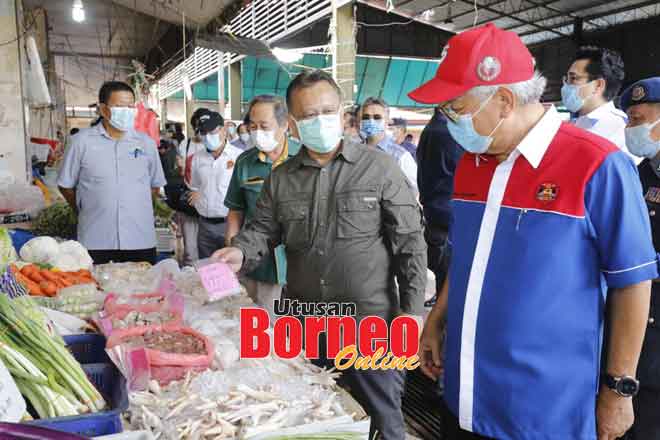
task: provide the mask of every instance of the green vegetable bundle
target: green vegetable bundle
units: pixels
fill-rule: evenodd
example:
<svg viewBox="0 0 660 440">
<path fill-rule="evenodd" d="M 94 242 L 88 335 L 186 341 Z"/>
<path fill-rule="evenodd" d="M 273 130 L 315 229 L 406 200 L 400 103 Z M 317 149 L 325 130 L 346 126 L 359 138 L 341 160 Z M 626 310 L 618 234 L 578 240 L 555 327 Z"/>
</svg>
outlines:
<svg viewBox="0 0 660 440">
<path fill-rule="evenodd" d="M 4 271 L 7 265 L 17 260 L 17 256 L 15 250 L 13 246 L 12 240 L 7 229 L 0 227 L 0 275 Z"/>
<path fill-rule="evenodd" d="M 11 300 L 5 295 L 0 294 L 0 358 L 14 378 L 21 392 L 31 403 L 41 419 L 99 411 L 105 408 L 106 403 L 100 394 L 90 382 L 79 364 L 68 351 L 60 337 L 51 335 L 36 315 L 31 302 Z"/>
<path fill-rule="evenodd" d="M 56 203 L 44 209 L 32 223 L 33 232 L 37 235 L 44 236 L 58 237 L 66 239 L 75 239 L 77 231 L 77 218 L 75 213 L 67 203 Z"/>
</svg>

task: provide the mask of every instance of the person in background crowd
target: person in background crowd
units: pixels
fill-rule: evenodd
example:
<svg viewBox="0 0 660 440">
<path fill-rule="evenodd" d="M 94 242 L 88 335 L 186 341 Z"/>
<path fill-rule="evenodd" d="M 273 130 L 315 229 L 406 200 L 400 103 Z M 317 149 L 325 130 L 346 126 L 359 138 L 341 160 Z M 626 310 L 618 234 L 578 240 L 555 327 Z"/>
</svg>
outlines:
<svg viewBox="0 0 660 440">
<path fill-rule="evenodd" d="M 226 121 L 225 125 L 227 132 L 227 139 L 229 143 L 233 143 L 240 138 L 238 136 L 236 124 L 232 121 Z"/>
<path fill-rule="evenodd" d="M 183 132 L 183 124 L 177 122 L 177 123 L 174 124 L 174 131 L 173 138 L 176 142 L 176 146 L 178 147 L 184 141 L 185 137 L 184 133 Z"/>
<path fill-rule="evenodd" d="M 414 145 L 414 139 L 412 134 L 407 134 L 405 138 L 405 142 L 413 143 Z"/>
<path fill-rule="evenodd" d="M 250 143 L 250 134 L 248 128 L 248 124 L 242 122 L 238 127 L 237 131 L 238 135 L 238 139 L 234 142 L 235 146 L 239 148 L 244 151 L 250 149 L 252 145 Z"/>
<path fill-rule="evenodd" d="M 76 134 L 80 131 L 80 129 L 76 127 L 75 127 L 71 129 L 69 134 L 71 135 L 69 136 L 72 136 Z"/>
<path fill-rule="evenodd" d="M 352 108 L 350 108 L 345 111 L 344 116 L 344 138 L 347 142 L 358 143 L 356 144 L 362 143 L 362 139 L 360 138 L 358 125 L 356 117 L 357 118 L 355 110 Z"/>
<path fill-rule="evenodd" d="M 420 345 L 421 368 L 431 377 L 436 377 L 444 364 L 445 399 L 450 410 L 448 439 L 536 440 L 540 439 L 613 440 L 623 435 L 633 422 L 632 398 L 640 386 L 635 376 L 649 311 L 651 279 L 658 277 L 658 259 L 649 239 L 651 232 L 634 164 L 614 143 L 562 121 L 554 106 L 546 109 L 540 102 L 547 80 L 534 70 L 534 59 L 517 34 L 489 24 L 460 33 L 449 40 L 446 55 L 433 79 L 408 95 L 418 102 L 439 103 L 452 136 L 466 151 L 457 167 L 452 205 L 453 223 L 450 232 L 452 251 L 450 273 L 425 326 Z M 598 390 L 601 337 L 606 286 L 612 299 L 611 330 L 603 385 Z M 440 355 L 444 340 L 446 357 L 443 365 Z M 441 333 L 446 321 L 446 339 Z"/>
<path fill-rule="evenodd" d="M 201 109 L 198 115 L 197 127 L 206 149 L 194 155 L 191 164 L 191 175 L 190 184 L 191 192 L 189 201 L 196 209 L 199 214 L 198 245 L 199 258 L 209 258 L 214 251 L 224 246 L 225 225 L 228 209 L 223 205 L 236 160 L 242 152 L 227 141 L 223 118 L 219 113 L 206 109 Z"/>
<path fill-rule="evenodd" d="M 191 266 L 199 257 L 197 246 L 197 242 L 199 223 L 199 215 L 193 206 L 189 204 L 188 197 L 190 193 L 191 167 L 192 161 L 195 154 L 206 149 L 199 133 L 198 124 L 198 116 L 207 110 L 202 108 L 195 111 L 191 117 L 190 123 L 193 129 L 193 136 L 185 140 L 177 149 L 177 162 L 184 184 L 177 199 L 178 208 L 174 218 L 183 239 L 183 248 L 182 264 L 185 266 Z"/>
<path fill-rule="evenodd" d="M 402 118 L 393 118 L 390 127 L 392 131 L 392 136 L 395 142 L 409 152 L 414 159 L 416 155 L 417 146 L 410 141 L 408 141 L 407 128 L 407 121 Z"/>
<path fill-rule="evenodd" d="M 94 127 L 83 129 L 71 139 L 71 143 L 65 154 L 58 181 L 61 193 L 78 216 L 78 240 L 87 248 L 96 265 L 110 262 L 141 261 L 156 262 L 156 239 L 152 198 L 166 182 L 155 142 L 145 134 L 134 130 L 135 108 L 135 96 L 131 87 L 124 82 L 111 81 L 103 84 L 99 92 L 99 110 L 102 116 L 102 122 Z"/>
<path fill-rule="evenodd" d="M 284 243 L 287 257 L 287 298 L 317 302 L 349 301 L 357 304 L 357 320 L 368 315 L 377 315 L 389 320 L 400 314 L 418 315 L 422 310 L 426 276 L 426 254 L 420 212 L 408 182 L 391 157 L 349 142 L 343 141 L 341 90 L 328 73 L 318 70 L 301 72 L 290 84 L 286 93 L 292 134 L 304 144 L 299 154 L 274 169 L 265 182 L 256 206 L 255 216 L 232 241 L 232 245 L 214 253 L 216 257 L 228 263 L 235 270 L 249 273 L 257 267 L 273 246 Z M 404 374 L 396 370 L 348 370 L 343 371 L 342 378 L 371 417 L 370 439 L 400 440 L 406 436 L 401 406 Z M 319 364 L 328 365 L 323 341 L 321 337 Z M 375 437 L 377 431 L 383 437 Z"/>
<path fill-rule="evenodd" d="M 440 110 L 436 109 L 433 116 L 422 132 L 417 152 L 419 200 L 422 205 L 426 225 L 425 234 L 428 250 L 428 267 L 434 273 L 436 280 L 436 296 L 424 305 L 431 308 L 435 302 L 447 275 L 451 253 L 451 248 L 448 241 L 449 230 L 452 222 L 451 207 L 451 198 L 453 193 L 455 169 L 464 151 L 448 132 L 447 121 Z"/>
<path fill-rule="evenodd" d="M 300 145 L 287 137 L 288 121 L 288 113 L 286 105 L 281 98 L 271 95 L 262 95 L 254 98 L 249 104 L 247 114 L 250 121 L 252 144 L 257 148 L 246 151 L 238 157 L 224 204 L 229 210 L 225 240 L 225 245 L 230 247 L 232 238 L 237 235 L 243 225 L 253 219 L 256 213 L 256 203 L 265 180 L 273 170 L 298 153 Z M 282 287 L 286 281 L 286 258 L 284 247 L 280 245 L 270 252 L 257 269 L 246 275 L 244 284 L 249 295 L 256 303 L 266 308 L 272 317 L 274 313 L 273 301 L 280 298 Z"/>
<path fill-rule="evenodd" d="M 358 119 L 360 122 L 360 134 L 367 146 L 375 148 L 384 152 L 392 157 L 399 165 L 404 174 L 416 193 L 417 191 L 417 165 L 415 159 L 402 147 L 398 145 L 392 137 L 386 134 L 386 129 L 389 117 L 389 109 L 386 103 L 382 99 L 371 97 L 366 99 L 358 111 Z"/>
<path fill-rule="evenodd" d="M 158 146 L 158 150 L 165 178 L 167 183 L 166 188 L 167 193 L 167 186 L 179 185 L 183 185 L 183 177 L 180 170 L 177 155 L 178 157 L 177 151 L 170 139 L 166 138 L 166 133 L 162 132 L 161 135 L 161 139 Z"/>
<path fill-rule="evenodd" d="M 628 124 L 625 133 L 627 147 L 631 153 L 644 159 L 638 166 L 639 174 L 651 224 L 655 251 L 660 253 L 660 76 L 640 81 L 632 85 L 622 94 L 621 105 L 628 117 Z M 651 304 L 649 318 L 637 372 L 640 382 L 640 390 L 633 400 L 636 419 L 625 440 L 643 440 L 660 438 L 660 364 L 660 283 L 657 279 L 652 282 Z"/>
<path fill-rule="evenodd" d="M 572 63 L 563 79 L 563 85 L 561 91 L 563 105 L 574 115 L 573 123 L 577 126 L 607 139 L 616 144 L 619 148 L 628 153 L 625 143 L 624 131 L 627 120 L 625 113 L 615 107 L 613 100 L 620 91 L 625 74 L 623 61 L 619 53 L 608 49 L 591 46 L 585 46 L 578 50 Z M 631 155 L 633 159 L 637 158 Z"/>
</svg>

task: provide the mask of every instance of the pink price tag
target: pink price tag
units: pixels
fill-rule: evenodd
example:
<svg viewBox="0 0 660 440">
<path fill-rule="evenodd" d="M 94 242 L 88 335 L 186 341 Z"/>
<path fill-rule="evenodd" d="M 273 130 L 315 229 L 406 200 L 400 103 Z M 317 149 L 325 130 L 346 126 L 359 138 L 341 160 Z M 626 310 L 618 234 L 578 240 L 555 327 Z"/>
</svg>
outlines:
<svg viewBox="0 0 660 440">
<path fill-rule="evenodd" d="M 202 284 L 208 293 L 210 300 L 216 300 L 228 296 L 240 293 L 240 285 L 236 276 L 229 266 L 224 263 L 212 263 L 198 269 Z"/>
</svg>

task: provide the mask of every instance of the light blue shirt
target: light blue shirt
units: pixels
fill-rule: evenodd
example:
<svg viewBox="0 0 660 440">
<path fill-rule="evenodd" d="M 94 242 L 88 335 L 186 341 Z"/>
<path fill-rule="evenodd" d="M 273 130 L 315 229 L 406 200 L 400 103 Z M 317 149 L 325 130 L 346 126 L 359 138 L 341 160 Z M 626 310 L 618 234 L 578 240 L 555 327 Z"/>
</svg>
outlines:
<svg viewBox="0 0 660 440">
<path fill-rule="evenodd" d="M 93 250 L 131 250 L 152 248 L 156 246 L 156 240 L 151 189 L 164 186 L 166 182 L 155 142 L 143 133 L 135 131 L 126 132 L 120 140 L 111 139 L 101 123 L 94 127 L 83 129 L 73 137 L 65 155 L 58 179 L 58 185 L 64 188 L 75 188 L 78 211 L 78 240 L 87 248 Z"/>
<path fill-rule="evenodd" d="M 393 138 L 389 136 L 385 136 L 382 141 L 377 144 L 377 148 L 394 158 L 416 193 L 418 191 L 417 182 L 417 163 L 410 153 L 404 148 L 396 143 Z"/>
</svg>

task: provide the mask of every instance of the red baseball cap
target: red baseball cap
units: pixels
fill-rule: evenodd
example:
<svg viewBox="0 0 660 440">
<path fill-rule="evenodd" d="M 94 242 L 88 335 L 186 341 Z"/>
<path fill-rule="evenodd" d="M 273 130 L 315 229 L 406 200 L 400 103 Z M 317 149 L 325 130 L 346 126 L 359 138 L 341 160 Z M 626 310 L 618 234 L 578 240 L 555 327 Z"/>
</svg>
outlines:
<svg viewBox="0 0 660 440">
<path fill-rule="evenodd" d="M 490 23 L 483 26 L 468 30 L 452 37 L 444 48 L 438 69 L 434 78 L 408 94 L 412 100 L 427 104 L 436 104 L 457 98 L 476 86 L 514 83 L 531 79 L 534 74 L 535 62 L 530 52 L 515 32 L 502 30 Z"/>
</svg>

